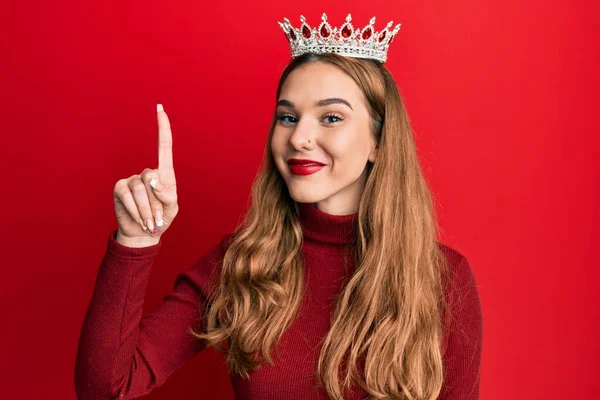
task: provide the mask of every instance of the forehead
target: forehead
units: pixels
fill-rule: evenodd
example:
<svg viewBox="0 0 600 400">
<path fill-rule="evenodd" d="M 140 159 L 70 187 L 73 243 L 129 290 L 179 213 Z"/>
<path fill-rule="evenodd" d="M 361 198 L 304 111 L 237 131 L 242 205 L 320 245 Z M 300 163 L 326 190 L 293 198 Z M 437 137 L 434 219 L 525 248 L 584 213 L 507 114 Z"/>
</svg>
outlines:
<svg viewBox="0 0 600 400">
<path fill-rule="evenodd" d="M 353 104 L 361 102 L 363 95 L 359 87 L 351 77 L 334 65 L 317 62 L 303 65 L 297 68 L 290 73 L 281 88 L 280 99 L 286 99 L 295 103 L 314 102 L 323 99 L 335 97 L 343 98 L 349 101 Z"/>
</svg>

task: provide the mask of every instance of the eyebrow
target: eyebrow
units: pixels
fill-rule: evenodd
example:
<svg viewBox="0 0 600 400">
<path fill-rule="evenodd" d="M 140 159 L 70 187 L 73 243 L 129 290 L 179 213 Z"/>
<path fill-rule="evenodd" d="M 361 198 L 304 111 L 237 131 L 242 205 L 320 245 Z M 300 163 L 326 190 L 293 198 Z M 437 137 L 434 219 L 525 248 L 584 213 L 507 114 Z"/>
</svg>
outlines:
<svg viewBox="0 0 600 400">
<path fill-rule="evenodd" d="M 316 104 L 315 102 L 315 107 L 321 107 L 326 106 L 332 104 L 343 104 L 350 108 L 352 111 L 353 109 L 351 105 L 348 101 L 347 101 L 341 98 L 329 98 L 318 101 Z M 294 105 L 291 101 L 284 99 L 278 101 L 277 106 L 282 106 L 291 108 L 295 108 Z"/>
</svg>

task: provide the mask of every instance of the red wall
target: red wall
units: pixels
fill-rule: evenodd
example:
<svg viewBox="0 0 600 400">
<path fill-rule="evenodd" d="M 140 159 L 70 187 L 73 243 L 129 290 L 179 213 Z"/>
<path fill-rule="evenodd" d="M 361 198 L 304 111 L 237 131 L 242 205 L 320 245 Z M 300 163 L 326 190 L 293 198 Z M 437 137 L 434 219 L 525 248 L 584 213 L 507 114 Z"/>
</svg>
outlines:
<svg viewBox="0 0 600 400">
<path fill-rule="evenodd" d="M 154 268 L 147 295 L 147 310 L 151 310 L 172 286 L 174 278 L 235 225 L 245 206 L 253 176 L 259 165 L 274 102 L 277 79 L 289 59 L 289 47 L 277 23 L 286 15 L 295 25 L 303 13 L 315 25 L 324 10 L 333 24 L 340 24 L 348 11 L 360 27 L 374 14 L 378 30 L 391 19 L 403 25 L 390 50 L 387 65 L 398 81 L 414 126 L 423 165 L 437 200 L 446 241 L 469 257 L 479 284 L 485 323 L 480 399 L 595 399 L 600 388 L 597 376 L 599 303 L 598 201 L 599 193 L 598 52 L 597 3 L 587 0 L 537 0 L 371 1 L 348 6 L 348 2 L 291 2 L 225 3 L 147 1 L 59 2 L 8 1 L 0 2 L 0 95 L 3 167 L 0 182 L 2 196 L 4 257 L 0 282 L 0 371 L 4 398 L 74 398 L 73 373 L 78 335 L 109 232 L 116 228 L 111 193 L 116 180 L 157 166 L 156 103 L 163 103 L 172 122 L 180 205 L 177 221 L 164 237 L 165 245 Z M 223 359 L 210 350 L 176 373 L 150 399 L 194 399 L 209 394 L 232 398 Z"/>
</svg>

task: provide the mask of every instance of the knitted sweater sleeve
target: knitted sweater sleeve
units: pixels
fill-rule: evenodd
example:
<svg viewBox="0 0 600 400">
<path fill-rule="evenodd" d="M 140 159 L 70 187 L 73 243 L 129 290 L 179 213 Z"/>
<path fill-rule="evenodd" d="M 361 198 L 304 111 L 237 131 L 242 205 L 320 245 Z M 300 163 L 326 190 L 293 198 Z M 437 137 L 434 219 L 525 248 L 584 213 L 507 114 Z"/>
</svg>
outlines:
<svg viewBox="0 0 600 400">
<path fill-rule="evenodd" d="M 224 254 L 228 235 L 223 236 L 219 245 L 213 247 L 193 265 L 192 269 L 178 275 L 172 291 L 164 296 L 161 304 L 148 315 L 142 316 L 144 298 L 152 266 L 162 245 L 162 241 L 153 246 L 142 248 L 125 247 L 116 241 L 116 230 L 109 235 L 106 251 L 97 274 L 95 286 L 84 320 L 79 339 L 75 369 L 75 391 L 78 399 L 128 399 L 143 396 L 164 383 L 171 374 L 190 360 L 205 347 L 191 336 L 188 331 L 191 326 L 197 330 L 201 324 L 209 293 L 217 279 L 215 271 Z"/>
<path fill-rule="evenodd" d="M 444 357 L 446 368 L 446 381 L 438 400 L 477 400 L 479 396 L 480 369 L 483 339 L 483 320 L 481 304 L 474 273 L 467 259 L 459 254 L 460 259 L 454 263 L 453 279 L 454 283 L 449 293 L 450 307 L 452 313 L 447 334 L 447 346 Z"/>
</svg>

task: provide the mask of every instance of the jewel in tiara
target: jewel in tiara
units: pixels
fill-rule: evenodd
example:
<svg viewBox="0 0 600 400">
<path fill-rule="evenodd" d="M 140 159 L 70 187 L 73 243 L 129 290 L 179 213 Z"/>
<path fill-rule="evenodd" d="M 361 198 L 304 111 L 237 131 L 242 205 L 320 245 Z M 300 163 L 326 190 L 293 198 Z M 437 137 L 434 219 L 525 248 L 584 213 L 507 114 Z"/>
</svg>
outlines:
<svg viewBox="0 0 600 400">
<path fill-rule="evenodd" d="M 344 56 L 373 59 L 382 62 L 386 61 L 388 48 L 394 37 L 400 28 L 401 24 L 397 24 L 395 28 L 391 30 L 393 21 L 389 22 L 385 28 L 379 32 L 375 32 L 373 26 L 376 17 L 371 18 L 369 24 L 362 29 L 354 29 L 351 23 L 351 14 L 347 15 L 345 22 L 342 26 L 332 28 L 327 21 L 327 16 L 323 12 L 322 21 L 318 27 L 309 27 L 304 16 L 299 17 L 302 24 L 300 28 L 294 28 L 286 17 L 283 22 L 278 22 L 289 40 L 292 58 L 307 53 L 336 53 Z"/>
</svg>

